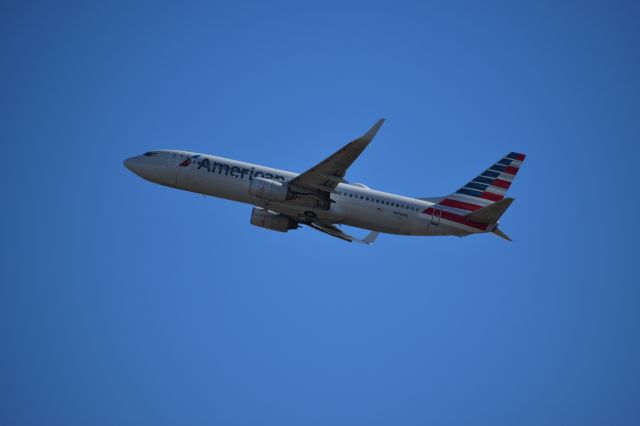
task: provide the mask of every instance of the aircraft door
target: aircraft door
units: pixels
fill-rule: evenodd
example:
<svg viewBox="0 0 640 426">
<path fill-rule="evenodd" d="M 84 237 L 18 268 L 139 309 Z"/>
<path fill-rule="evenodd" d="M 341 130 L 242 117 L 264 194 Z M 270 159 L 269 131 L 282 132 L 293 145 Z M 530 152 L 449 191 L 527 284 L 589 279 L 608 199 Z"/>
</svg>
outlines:
<svg viewBox="0 0 640 426">
<path fill-rule="evenodd" d="M 178 166 L 178 164 L 180 157 L 176 154 L 170 154 L 167 159 L 167 166 L 171 168 L 174 168 Z"/>
<path fill-rule="evenodd" d="M 179 188 L 178 181 L 178 176 L 179 166 L 181 158 L 178 154 L 170 153 L 167 158 L 167 173 L 169 180 L 172 183 L 169 185 Z"/>
<path fill-rule="evenodd" d="M 442 213 L 442 207 L 440 206 L 435 205 L 433 206 L 432 207 L 432 213 L 430 223 L 433 225 L 439 225 Z"/>
</svg>

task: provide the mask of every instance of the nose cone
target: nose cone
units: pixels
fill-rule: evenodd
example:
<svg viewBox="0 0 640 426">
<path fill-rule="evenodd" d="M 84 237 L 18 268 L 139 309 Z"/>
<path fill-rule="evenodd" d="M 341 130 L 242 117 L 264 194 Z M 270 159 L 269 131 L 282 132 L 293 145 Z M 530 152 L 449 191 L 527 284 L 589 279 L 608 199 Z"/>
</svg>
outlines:
<svg viewBox="0 0 640 426">
<path fill-rule="evenodd" d="M 125 167 L 134 173 L 139 175 L 141 170 L 140 167 L 140 161 L 138 157 L 131 157 L 124 160 L 123 163 Z"/>
<path fill-rule="evenodd" d="M 170 167 L 168 163 L 169 157 L 159 155 L 153 156 L 141 155 L 125 159 L 123 163 L 125 167 L 138 176 L 146 180 L 163 185 L 170 186 L 175 186 L 177 182 L 177 172 L 176 167 Z"/>
</svg>

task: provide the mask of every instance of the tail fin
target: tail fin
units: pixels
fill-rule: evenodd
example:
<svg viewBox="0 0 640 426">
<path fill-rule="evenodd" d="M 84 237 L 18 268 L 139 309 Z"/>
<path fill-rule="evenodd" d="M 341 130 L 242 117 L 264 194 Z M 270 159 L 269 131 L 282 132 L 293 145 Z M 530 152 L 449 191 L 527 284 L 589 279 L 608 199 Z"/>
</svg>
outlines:
<svg viewBox="0 0 640 426">
<path fill-rule="evenodd" d="M 438 203 L 442 206 L 446 206 L 456 213 L 462 215 L 469 215 L 469 219 L 477 222 L 490 223 L 485 220 L 491 220 L 495 217 L 496 221 L 514 199 L 504 198 L 506 193 L 525 158 L 524 154 L 512 152 L 500 160 L 454 193 L 449 195 Z M 475 211 L 482 220 L 473 219 Z M 488 206 L 496 205 L 491 210 L 485 210 Z M 485 213 L 481 214 L 480 209 L 484 209 Z"/>
</svg>

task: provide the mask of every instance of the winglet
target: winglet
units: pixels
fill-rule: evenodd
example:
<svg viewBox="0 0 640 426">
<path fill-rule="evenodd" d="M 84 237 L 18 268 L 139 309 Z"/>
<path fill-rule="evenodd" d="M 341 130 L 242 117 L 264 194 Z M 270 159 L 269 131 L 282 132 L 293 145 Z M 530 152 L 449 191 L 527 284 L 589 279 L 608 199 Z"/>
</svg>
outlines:
<svg viewBox="0 0 640 426">
<path fill-rule="evenodd" d="M 377 121 L 364 135 L 359 138 L 360 140 L 364 140 L 368 143 L 369 142 L 373 139 L 385 120 L 386 119 L 382 118 Z"/>
<path fill-rule="evenodd" d="M 368 245 L 370 245 L 374 243 L 379 234 L 379 232 L 374 231 L 370 233 L 367 236 L 361 240 L 355 240 Z"/>
</svg>

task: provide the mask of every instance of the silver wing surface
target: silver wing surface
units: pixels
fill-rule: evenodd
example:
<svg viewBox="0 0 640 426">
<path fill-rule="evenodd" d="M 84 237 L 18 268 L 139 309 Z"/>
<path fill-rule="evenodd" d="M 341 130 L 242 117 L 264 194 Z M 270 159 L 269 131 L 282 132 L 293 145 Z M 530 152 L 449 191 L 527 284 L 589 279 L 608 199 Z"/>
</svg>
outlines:
<svg viewBox="0 0 640 426">
<path fill-rule="evenodd" d="M 289 187 L 292 193 L 299 197 L 309 198 L 314 200 L 318 208 L 323 208 L 328 209 L 330 205 L 330 194 L 335 191 L 336 186 L 341 182 L 345 182 L 344 177 L 348 169 L 370 143 L 385 120 L 381 119 L 375 123 L 371 129 L 362 136 L 349 143 L 327 158 L 310 169 L 294 178 L 289 183 Z"/>
</svg>

